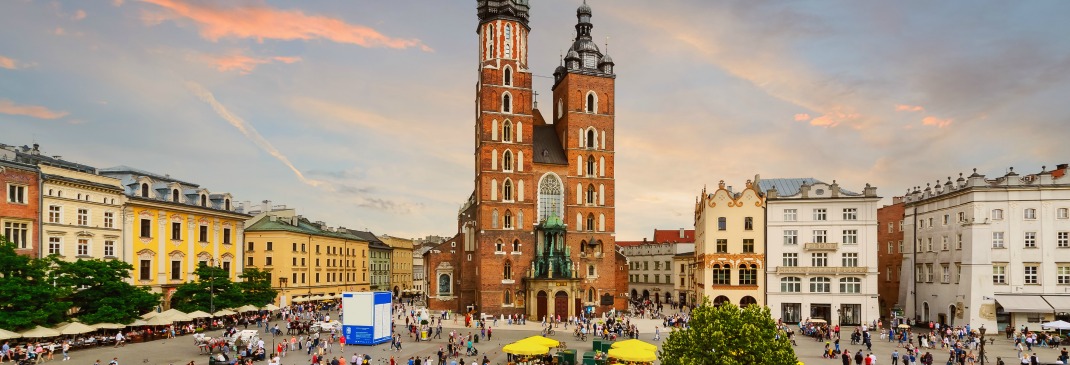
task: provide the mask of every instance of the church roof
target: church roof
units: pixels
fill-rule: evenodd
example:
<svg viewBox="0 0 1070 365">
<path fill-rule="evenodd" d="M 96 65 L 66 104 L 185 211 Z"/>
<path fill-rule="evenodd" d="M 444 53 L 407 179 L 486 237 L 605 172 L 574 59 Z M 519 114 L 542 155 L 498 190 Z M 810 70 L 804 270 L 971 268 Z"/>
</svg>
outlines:
<svg viewBox="0 0 1070 365">
<path fill-rule="evenodd" d="M 553 125 L 535 125 L 534 130 L 533 156 L 532 159 L 534 163 L 568 165 L 568 158 L 560 141 Z"/>
</svg>

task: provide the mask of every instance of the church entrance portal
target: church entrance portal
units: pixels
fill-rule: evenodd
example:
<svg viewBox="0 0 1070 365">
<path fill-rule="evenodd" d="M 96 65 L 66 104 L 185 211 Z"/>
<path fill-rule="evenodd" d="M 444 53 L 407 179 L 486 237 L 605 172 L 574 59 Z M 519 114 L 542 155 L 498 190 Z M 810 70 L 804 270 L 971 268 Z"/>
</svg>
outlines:
<svg viewBox="0 0 1070 365">
<path fill-rule="evenodd" d="M 558 291 L 555 295 L 555 315 L 559 315 L 564 318 L 568 318 L 568 294 L 564 291 Z"/>
<path fill-rule="evenodd" d="M 545 291 L 539 291 L 537 295 L 536 316 L 536 320 L 541 320 L 545 318 L 547 314 L 547 306 L 548 296 Z"/>
</svg>

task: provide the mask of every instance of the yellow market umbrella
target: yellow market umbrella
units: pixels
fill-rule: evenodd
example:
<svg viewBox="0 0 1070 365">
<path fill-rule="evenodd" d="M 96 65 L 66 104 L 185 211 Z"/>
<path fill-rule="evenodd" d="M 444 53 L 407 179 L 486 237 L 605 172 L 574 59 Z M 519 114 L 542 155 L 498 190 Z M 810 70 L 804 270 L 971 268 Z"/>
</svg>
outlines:
<svg viewBox="0 0 1070 365">
<path fill-rule="evenodd" d="M 510 354 L 527 356 L 540 355 L 548 354 L 549 350 L 548 346 L 543 346 L 536 343 L 519 341 L 508 345 L 502 348 L 503 352 Z"/>
<path fill-rule="evenodd" d="M 57 337 L 61 335 L 59 331 L 52 329 L 38 326 L 32 329 L 21 333 L 22 336 L 28 338 L 38 338 Z"/>
<path fill-rule="evenodd" d="M 608 352 L 608 356 L 614 358 L 626 361 L 639 362 L 652 362 L 657 360 L 656 352 L 634 348 L 611 348 Z"/>
<path fill-rule="evenodd" d="M 641 349 L 649 351 L 657 351 L 657 346 L 637 339 L 623 340 L 625 341 L 614 342 L 611 346 L 611 348 L 634 348 Z"/>
<path fill-rule="evenodd" d="M 547 347 L 555 348 L 559 346 L 560 342 L 556 340 L 541 336 L 536 335 L 528 337 L 516 342 L 519 343 L 523 342 L 526 343 L 532 343 Z"/>
</svg>

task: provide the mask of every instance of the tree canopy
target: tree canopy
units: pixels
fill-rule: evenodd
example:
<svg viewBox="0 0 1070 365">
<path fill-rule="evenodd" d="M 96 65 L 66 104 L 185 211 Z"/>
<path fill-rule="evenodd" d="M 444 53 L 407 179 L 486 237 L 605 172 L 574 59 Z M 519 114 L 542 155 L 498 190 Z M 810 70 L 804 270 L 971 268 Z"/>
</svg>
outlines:
<svg viewBox="0 0 1070 365">
<path fill-rule="evenodd" d="M 277 290 L 271 288 L 271 278 L 270 274 L 257 268 L 246 268 L 240 276 L 242 280 L 239 284 L 245 298 L 243 304 L 250 304 L 259 307 L 263 306 L 274 301 L 278 294 Z"/>
<path fill-rule="evenodd" d="M 38 325 L 47 326 L 64 320 L 67 310 L 71 308 L 72 303 L 64 299 L 70 291 L 67 287 L 55 286 L 49 279 L 49 261 L 32 258 L 16 254 L 15 245 L 0 235 L 0 328 L 17 331 L 31 328 Z"/>
<path fill-rule="evenodd" d="M 197 276 L 197 281 L 188 282 L 177 287 L 171 298 L 171 307 L 187 313 L 199 310 L 207 312 L 217 311 L 221 309 L 238 307 L 244 305 L 244 297 L 239 286 L 230 280 L 228 271 L 218 267 L 200 264 L 193 274 Z"/>
<path fill-rule="evenodd" d="M 56 284 L 63 287 L 76 288 L 68 297 L 76 310 L 73 316 L 80 319 L 83 323 L 92 324 L 105 322 L 125 324 L 136 320 L 141 314 L 149 311 L 159 304 L 160 295 L 150 292 L 144 287 L 139 288 L 127 282 L 133 269 L 132 265 L 123 261 L 113 260 L 106 261 L 97 259 L 68 262 L 55 259 L 52 275 Z"/>
<path fill-rule="evenodd" d="M 692 311 L 687 329 L 673 332 L 665 341 L 659 354 L 660 362 L 665 365 L 736 365 L 751 364 L 796 365 L 798 361 L 787 337 L 779 331 L 771 317 L 768 308 L 751 305 L 745 308 L 739 308 L 729 302 L 714 308 L 707 299 Z"/>
</svg>

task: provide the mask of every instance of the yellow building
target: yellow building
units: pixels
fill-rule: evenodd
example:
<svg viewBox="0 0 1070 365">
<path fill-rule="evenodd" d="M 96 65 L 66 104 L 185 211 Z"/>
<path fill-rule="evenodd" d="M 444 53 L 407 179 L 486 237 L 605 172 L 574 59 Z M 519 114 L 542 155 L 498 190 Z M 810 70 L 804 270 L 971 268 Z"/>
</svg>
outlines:
<svg viewBox="0 0 1070 365">
<path fill-rule="evenodd" d="M 124 252 L 123 242 L 122 207 L 125 201 L 124 190 L 119 179 L 97 175 L 94 169 L 83 165 L 59 163 L 64 161 L 46 164 L 42 162 L 38 165 L 43 175 L 42 202 L 42 223 L 43 239 L 42 256 L 57 255 L 61 260 L 72 261 L 80 259 L 121 259 Z"/>
<path fill-rule="evenodd" d="M 321 295 L 334 295 L 349 291 L 369 291 L 368 242 L 343 227 L 336 228 L 328 227 L 322 222 L 310 222 L 290 209 L 264 212 L 251 219 L 245 232 L 245 267 L 255 267 L 265 271 L 270 275 L 273 287 L 280 292 L 274 304 L 281 306 L 289 305 L 297 298 Z"/>
<path fill-rule="evenodd" d="M 193 273 L 200 263 L 218 266 L 230 273 L 231 279 L 237 281 L 242 271 L 239 248 L 242 242 L 244 221 L 250 217 L 234 210 L 230 193 L 213 194 L 198 185 L 124 166 L 99 170 L 100 174 L 119 179 L 125 188 L 126 204 L 123 210 L 123 259 L 133 264 L 132 280 L 135 285 L 148 286 L 154 291 L 163 293 L 164 307 L 169 307 L 170 297 L 178 285 L 197 279 Z"/>
<path fill-rule="evenodd" d="M 765 199 L 749 179 L 741 192 L 734 192 L 721 181 L 717 190 L 709 194 L 704 188 L 696 203 L 695 216 L 695 262 L 697 266 L 695 273 L 696 292 L 709 298 L 715 306 L 729 301 L 740 306 L 752 304 L 765 305 L 765 226 Z"/>
<path fill-rule="evenodd" d="M 413 292 L 413 254 L 414 244 L 413 240 L 382 235 L 378 237 L 385 243 L 393 249 L 391 255 L 390 287 L 396 298 L 404 294 Z"/>
<path fill-rule="evenodd" d="M 681 297 L 677 301 L 680 305 L 695 306 L 697 302 L 695 266 L 695 252 L 691 251 L 674 255 L 671 268 L 676 279 L 673 284 L 675 293 L 680 293 Z"/>
</svg>

